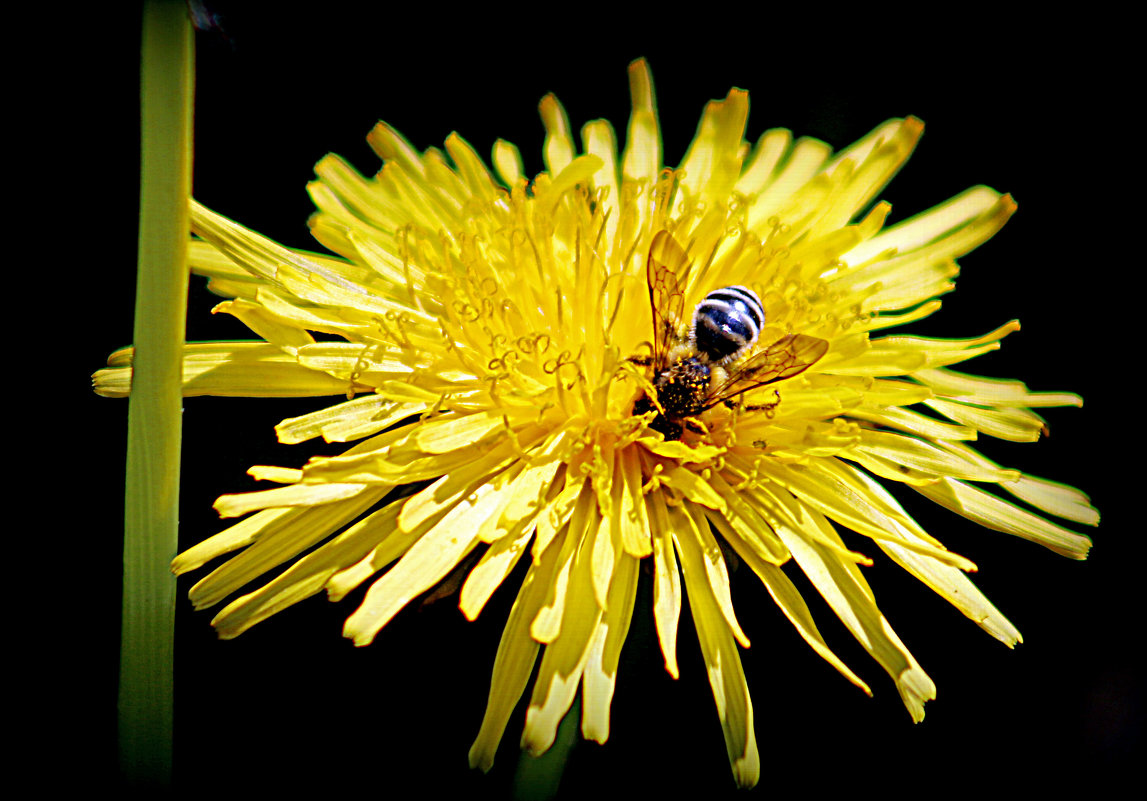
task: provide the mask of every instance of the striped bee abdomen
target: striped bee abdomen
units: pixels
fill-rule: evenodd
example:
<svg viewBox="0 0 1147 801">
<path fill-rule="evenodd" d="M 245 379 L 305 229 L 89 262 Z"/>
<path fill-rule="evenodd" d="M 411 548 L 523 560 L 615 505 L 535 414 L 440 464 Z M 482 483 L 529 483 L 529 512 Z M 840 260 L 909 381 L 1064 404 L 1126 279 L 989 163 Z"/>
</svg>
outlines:
<svg viewBox="0 0 1147 801">
<path fill-rule="evenodd" d="M 698 351 L 704 354 L 712 361 L 717 362 L 736 356 L 755 343 L 764 324 L 765 314 L 761 301 L 753 291 L 743 286 L 729 286 L 712 291 L 699 303 L 694 312 L 691 333 Z"/>
</svg>

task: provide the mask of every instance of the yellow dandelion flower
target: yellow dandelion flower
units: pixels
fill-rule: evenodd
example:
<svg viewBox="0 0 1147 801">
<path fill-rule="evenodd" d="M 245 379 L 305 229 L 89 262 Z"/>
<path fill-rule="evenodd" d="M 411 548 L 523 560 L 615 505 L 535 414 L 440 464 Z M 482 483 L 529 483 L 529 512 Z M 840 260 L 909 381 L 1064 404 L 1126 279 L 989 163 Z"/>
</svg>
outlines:
<svg viewBox="0 0 1147 801">
<path fill-rule="evenodd" d="M 993 236 L 1016 209 L 1011 198 L 981 185 L 907 221 L 888 227 L 878 194 L 912 152 L 923 128 L 916 118 L 890 120 L 842 152 L 778 129 L 746 142 L 748 94 L 737 89 L 707 107 L 681 166 L 665 170 L 651 76 L 643 60 L 629 71 L 633 107 L 622 152 L 607 122 L 587 123 L 577 146 L 567 114 L 553 95 L 542 99 L 545 172 L 529 181 L 516 146 L 499 140 L 491 168 L 456 134 L 440 149 L 418 152 L 391 127 L 379 123 L 368 139 L 384 166 L 368 179 L 333 154 L 317 164 L 311 231 L 336 257 L 289 250 L 193 202 L 191 262 L 258 341 L 187 344 L 184 394 L 343 397 L 335 404 L 278 424 L 280 442 L 354 443 L 339 455 L 313 458 L 300 469 L 257 465 L 250 473 L 278 488 L 218 498 L 218 513 L 243 520 L 177 556 L 172 568 L 182 574 L 234 553 L 190 590 L 196 609 L 225 603 L 212 622 L 221 637 L 232 638 L 296 602 L 324 591 L 333 601 L 366 587 L 344 630 L 356 645 L 368 645 L 409 602 L 458 576 L 458 606 L 472 621 L 520 562 L 527 565 L 497 651 L 486 711 L 469 756 L 471 765 L 487 771 L 522 693 L 530 695 L 520 744 L 531 753 L 545 753 L 580 689 L 583 737 L 606 741 L 620 654 L 631 622 L 642 564 L 652 571 L 652 610 L 665 669 L 678 676 L 677 631 L 685 598 L 698 636 L 735 782 L 752 787 L 761 775 L 753 708 L 739 653 L 750 645 L 733 605 L 729 561 L 747 565 L 811 649 L 867 694 L 870 687 L 830 649 L 792 578 L 799 570 L 890 678 L 913 720 L 920 721 L 936 687 L 885 618 L 863 573 L 873 545 L 1007 646 L 1021 635 L 965 576 L 976 567 L 921 528 L 886 487 L 896 483 L 988 528 L 1024 537 L 1070 558 L 1085 558 L 1090 540 L 1006 499 L 1076 523 L 1095 525 L 1099 516 L 1080 491 L 992 463 L 968 444 L 982 435 L 1018 442 L 1037 441 L 1046 425 L 1033 408 L 1082 404 L 1078 397 L 954 370 L 952 366 L 996 349 L 1018 322 L 956 341 L 884 332 L 933 314 L 953 284 L 957 259 Z M 96 378 L 100 393 L 127 394 L 131 351 L 123 351 Z M 285 564 L 290 566 L 235 599 L 232 595 Z"/>
</svg>

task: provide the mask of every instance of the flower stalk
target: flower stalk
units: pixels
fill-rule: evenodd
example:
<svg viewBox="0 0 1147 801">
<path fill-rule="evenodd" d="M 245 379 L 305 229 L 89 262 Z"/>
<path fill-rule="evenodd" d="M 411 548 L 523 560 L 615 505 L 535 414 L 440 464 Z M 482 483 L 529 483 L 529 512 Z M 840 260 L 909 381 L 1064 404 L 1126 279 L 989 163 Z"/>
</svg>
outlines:
<svg viewBox="0 0 1147 801">
<path fill-rule="evenodd" d="M 120 766 L 124 778 L 132 784 L 169 785 L 172 761 L 173 696 L 173 659 L 175 580 L 168 566 L 177 549 L 182 363 L 188 282 L 187 245 L 191 166 L 193 71 L 193 39 L 185 3 L 169 0 L 153 0 L 145 5 L 142 32 L 141 85 L 141 180 L 138 267 L 134 334 L 133 388 L 130 401 L 126 481 L 120 678 L 118 701 Z"/>
</svg>

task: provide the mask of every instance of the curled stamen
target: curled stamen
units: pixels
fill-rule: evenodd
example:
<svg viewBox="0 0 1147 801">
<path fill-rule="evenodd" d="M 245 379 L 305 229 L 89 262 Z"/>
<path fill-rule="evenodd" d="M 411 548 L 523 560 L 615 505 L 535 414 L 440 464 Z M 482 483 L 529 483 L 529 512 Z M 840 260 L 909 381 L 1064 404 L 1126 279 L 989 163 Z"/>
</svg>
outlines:
<svg viewBox="0 0 1147 801">
<path fill-rule="evenodd" d="M 550 347 L 551 339 L 547 334 L 539 334 L 532 337 L 525 336 L 519 337 L 516 341 L 517 346 L 522 353 L 526 355 L 531 355 L 544 353 Z"/>
<path fill-rule="evenodd" d="M 585 378 L 575 359 L 568 359 L 569 351 L 563 351 L 558 358 L 547 361 L 543 365 L 543 371 L 550 375 L 554 375 L 558 382 L 558 386 L 568 391 L 580 382 L 584 382 Z M 568 383 L 562 380 L 561 370 L 566 367 L 572 367 L 575 373 Z"/>
<path fill-rule="evenodd" d="M 516 362 L 521 358 L 517 352 L 511 349 L 509 349 L 503 352 L 501 356 L 493 358 L 487 363 L 490 370 L 503 370 L 508 371 L 514 368 L 510 361 L 510 357 L 513 357 L 513 361 Z M 503 377 L 508 377 L 508 373 Z"/>
<path fill-rule="evenodd" d="M 584 376 L 580 368 L 577 363 L 580 359 L 583 352 L 579 349 L 578 355 L 571 357 L 570 351 L 566 350 L 562 351 L 556 359 L 549 360 L 543 364 L 543 371 L 550 375 L 560 376 L 560 372 L 563 367 L 573 367 L 577 377 L 574 382 L 580 381 L 584 381 Z M 572 388 L 573 382 L 566 387 L 566 389 Z"/>
<path fill-rule="evenodd" d="M 508 373 L 501 373 L 487 374 L 480 379 L 482 383 L 489 383 L 488 392 L 493 400 L 501 397 L 498 388 L 498 383 L 500 379 L 508 378 Z M 491 365 L 490 369 L 497 369 L 497 367 Z"/>
<path fill-rule="evenodd" d="M 455 300 L 452 304 L 452 307 L 461 321 L 466 322 L 473 322 L 480 318 L 480 311 L 470 303 L 459 300 Z"/>
<path fill-rule="evenodd" d="M 507 337 L 502 333 L 493 331 L 484 325 L 483 330 L 487 335 L 489 337 L 488 346 L 491 350 L 496 350 L 506 345 L 507 341 Z"/>
</svg>

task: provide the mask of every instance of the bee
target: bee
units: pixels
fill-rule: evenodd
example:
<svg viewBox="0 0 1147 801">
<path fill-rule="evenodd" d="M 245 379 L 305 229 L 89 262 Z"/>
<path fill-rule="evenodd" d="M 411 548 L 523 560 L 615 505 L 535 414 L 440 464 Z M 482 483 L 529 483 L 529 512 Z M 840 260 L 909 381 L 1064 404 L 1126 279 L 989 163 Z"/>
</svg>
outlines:
<svg viewBox="0 0 1147 801">
<path fill-rule="evenodd" d="M 830 345 L 825 340 L 802 334 L 789 334 L 762 349 L 752 352 L 765 323 L 765 310 L 757 294 L 745 286 L 728 286 L 710 292 L 695 308 L 687 331 L 682 332 L 684 293 L 690 265 L 684 250 L 667 230 L 656 233 L 647 258 L 647 280 L 653 324 L 652 356 L 631 360 L 652 367 L 654 398 L 645 392 L 634 404 L 633 415 L 657 412 L 649 427 L 663 434 L 666 440 L 679 440 L 686 429 L 701 431 L 691 419 L 721 404 L 736 407 L 735 398 L 754 389 L 798 375 L 822 358 Z M 776 401 L 742 408 L 771 411 L 779 401 L 779 392 Z"/>
</svg>

